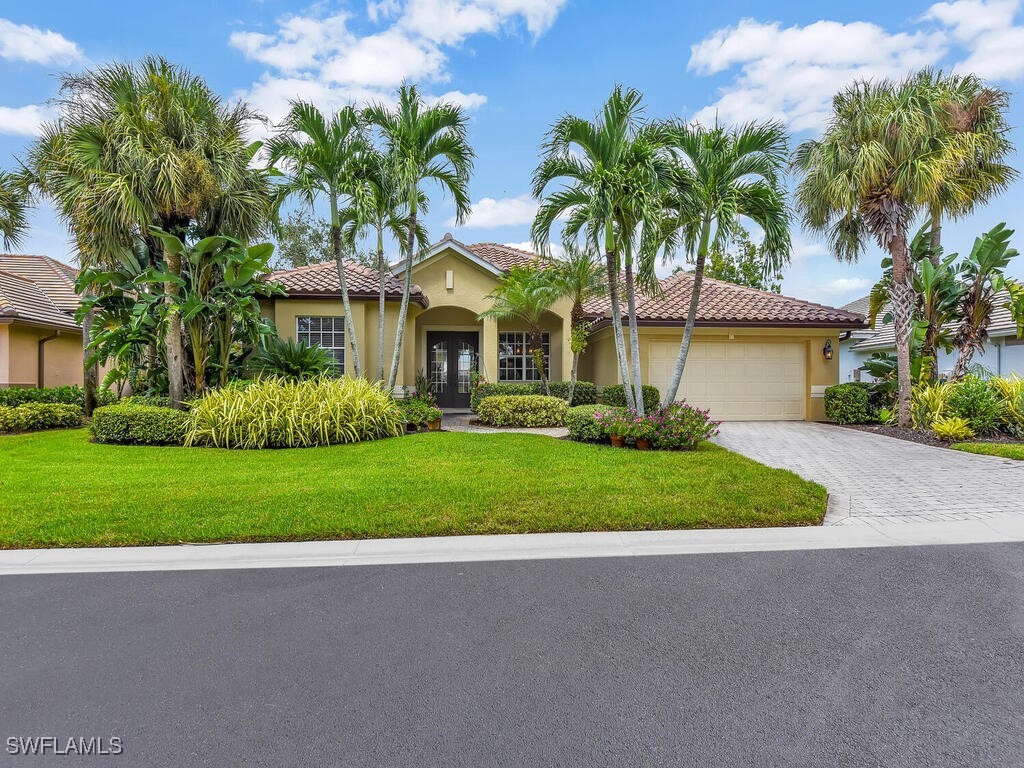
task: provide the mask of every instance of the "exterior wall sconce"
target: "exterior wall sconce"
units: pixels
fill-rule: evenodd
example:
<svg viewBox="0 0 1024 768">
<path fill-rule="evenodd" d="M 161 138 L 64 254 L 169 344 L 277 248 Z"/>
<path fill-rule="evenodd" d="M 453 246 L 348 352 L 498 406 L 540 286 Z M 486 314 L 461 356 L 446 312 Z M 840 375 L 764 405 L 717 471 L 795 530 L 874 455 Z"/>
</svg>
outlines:
<svg viewBox="0 0 1024 768">
<path fill-rule="evenodd" d="M 833 359 L 833 348 L 832 344 L 831 339 L 827 339 L 823 348 L 822 351 L 823 356 L 826 361 Z"/>
<path fill-rule="evenodd" d="M 446 276 L 445 274 L 446 284 L 446 289 L 450 290 L 454 289 L 454 270 L 446 270 Z"/>
</svg>

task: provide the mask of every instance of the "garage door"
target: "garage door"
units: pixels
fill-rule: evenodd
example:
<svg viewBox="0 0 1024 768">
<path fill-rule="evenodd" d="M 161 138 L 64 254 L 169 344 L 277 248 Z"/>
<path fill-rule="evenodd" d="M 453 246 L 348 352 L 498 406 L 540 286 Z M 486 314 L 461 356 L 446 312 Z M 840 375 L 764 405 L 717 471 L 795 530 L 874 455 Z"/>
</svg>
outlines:
<svg viewBox="0 0 1024 768">
<path fill-rule="evenodd" d="M 803 343 L 752 343 L 731 341 L 713 342 L 695 341 L 691 346 L 678 396 L 699 407 L 709 409 L 713 418 L 721 420 L 799 420 L 804 418 L 806 390 L 805 383 L 806 349 Z M 671 378 L 679 346 L 678 342 L 651 342 L 648 381 L 664 393 Z"/>
</svg>

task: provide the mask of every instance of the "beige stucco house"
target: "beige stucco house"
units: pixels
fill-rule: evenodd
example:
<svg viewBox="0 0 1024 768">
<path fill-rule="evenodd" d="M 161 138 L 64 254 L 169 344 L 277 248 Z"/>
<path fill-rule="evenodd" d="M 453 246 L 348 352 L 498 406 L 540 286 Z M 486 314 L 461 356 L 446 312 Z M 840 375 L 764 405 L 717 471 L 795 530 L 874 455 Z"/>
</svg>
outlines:
<svg viewBox="0 0 1024 768">
<path fill-rule="evenodd" d="M 48 387 L 83 384 L 82 353 L 82 330 L 73 317 L 79 303 L 74 287 L 76 270 L 47 256 L 16 254 L 0 254 L 0 387 Z"/>
<path fill-rule="evenodd" d="M 838 339 L 849 330 L 863 327 L 863 317 L 855 313 L 708 279 L 702 290 L 695 333 L 679 396 L 711 411 L 714 418 L 740 420 L 824 420 L 823 389 L 839 382 Z M 510 267 L 538 260 L 538 255 L 495 243 L 464 245 L 446 234 L 413 268 L 413 284 L 398 385 L 412 387 L 418 370 L 430 377 L 443 407 L 468 407 L 471 371 L 477 370 L 490 381 L 531 381 L 540 379 L 527 349 L 526 326 L 477 318 L 490 305 L 487 297 Z M 330 348 L 344 371 L 352 373 L 351 352 L 347 345 L 336 264 L 328 262 L 272 274 L 288 294 L 268 302 L 264 309 L 282 336 Z M 690 295 L 692 276 L 680 272 L 661 281 L 662 295 L 642 298 L 638 307 L 640 354 L 644 381 L 664 390 L 671 376 Z M 370 268 L 347 262 L 346 275 L 364 372 L 375 370 L 379 340 L 377 336 L 378 301 L 377 274 Z M 606 299 L 585 307 L 594 329 L 578 375 L 600 387 L 620 382 Z M 551 380 L 567 379 L 571 368 L 570 303 L 563 299 L 544 318 L 547 363 Z M 385 367 L 390 365 L 404 274 L 396 265 L 386 284 Z"/>
</svg>

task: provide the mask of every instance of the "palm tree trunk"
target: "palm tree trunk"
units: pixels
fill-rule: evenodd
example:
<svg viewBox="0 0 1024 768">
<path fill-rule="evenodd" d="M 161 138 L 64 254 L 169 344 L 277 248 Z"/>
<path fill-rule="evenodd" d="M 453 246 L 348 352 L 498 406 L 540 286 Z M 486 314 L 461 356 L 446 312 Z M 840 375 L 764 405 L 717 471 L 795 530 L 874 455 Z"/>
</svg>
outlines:
<svg viewBox="0 0 1024 768">
<path fill-rule="evenodd" d="M 341 240 L 341 231 L 338 212 L 338 203 L 336 195 L 331 194 L 331 240 L 338 273 L 346 324 L 346 340 L 352 352 L 352 369 L 355 377 L 361 377 L 361 367 L 358 340 L 355 331 L 345 272 Z"/>
<path fill-rule="evenodd" d="M 615 251 L 609 247 L 606 252 L 606 262 L 609 285 L 609 297 L 614 341 L 620 376 L 622 380 L 627 407 L 635 409 L 635 402 L 630 384 L 628 367 L 626 361 L 626 356 L 621 314 L 619 305 L 617 261 Z"/>
<path fill-rule="evenodd" d="M 893 266 L 893 282 L 890 293 L 893 310 L 893 322 L 896 345 L 898 390 L 897 395 L 897 417 L 899 426 L 908 428 L 912 425 L 911 414 L 912 376 L 911 372 L 910 349 L 914 306 L 916 301 L 915 293 L 909 282 L 909 274 L 905 234 L 901 233 L 891 239 L 889 245 Z"/>
<path fill-rule="evenodd" d="M 932 252 L 930 256 L 933 265 L 938 266 L 940 261 L 942 218 L 943 212 L 941 206 L 932 206 L 930 209 L 930 244 Z"/>
<path fill-rule="evenodd" d="M 396 337 L 388 383 L 389 389 L 393 392 L 396 385 L 404 337 L 406 319 L 412 283 L 412 271 L 414 256 L 416 225 L 417 220 L 415 199 L 416 193 L 415 188 L 410 197 L 409 230 L 406 246 L 406 262 L 402 296 L 400 304 Z"/>
<path fill-rule="evenodd" d="M 691 344 L 704 273 L 710 235 L 711 223 L 710 218 L 705 218 L 703 225 L 693 279 L 693 285 L 687 317 L 679 352 L 673 373 L 672 380 L 662 398 L 662 404 L 675 402 Z"/>
<path fill-rule="evenodd" d="M 383 241 L 383 229 L 378 225 L 377 260 L 379 284 L 379 298 L 377 352 L 377 381 L 384 381 L 384 344 L 386 285 L 386 266 L 384 258 Z"/>
<path fill-rule="evenodd" d="M 543 333 L 541 329 L 535 327 L 530 329 L 530 344 L 535 366 L 540 374 L 546 396 L 551 396 L 551 393 L 546 368 L 543 347 Z"/>
<path fill-rule="evenodd" d="M 625 261 L 625 275 L 628 318 L 630 333 L 630 353 L 635 407 L 640 416 L 644 415 L 644 406 L 642 388 L 636 306 L 634 278 L 631 257 L 627 257 Z"/>
<path fill-rule="evenodd" d="M 931 362 L 927 368 L 929 373 L 928 378 L 932 379 L 936 378 L 938 372 L 936 339 L 938 334 L 938 328 L 937 319 L 930 315 L 925 318 L 927 326 L 921 352 L 924 359 Z M 942 210 L 939 206 L 931 206 L 930 211 L 930 243 L 931 249 L 930 260 L 937 268 L 940 262 Z"/>
<path fill-rule="evenodd" d="M 98 364 L 89 365 L 89 359 L 91 352 L 88 347 L 91 340 L 91 331 L 94 319 L 93 311 L 89 311 L 83 318 L 82 325 L 83 332 L 82 341 L 83 365 L 83 414 L 90 418 L 98 403 L 97 395 L 98 383 Z"/>
<path fill-rule="evenodd" d="M 180 289 L 176 282 L 168 282 L 164 284 L 165 292 L 165 301 L 169 307 L 165 340 L 165 351 L 167 366 L 170 407 L 184 409 L 184 352 L 180 311 L 177 307 Z M 165 262 L 169 273 L 180 278 L 181 268 L 180 256 L 164 250 Z"/>
<path fill-rule="evenodd" d="M 578 351 L 574 351 L 572 360 L 571 373 L 568 389 L 567 398 L 567 405 L 572 407 L 574 395 L 578 374 L 578 366 L 581 355 Z"/>
</svg>

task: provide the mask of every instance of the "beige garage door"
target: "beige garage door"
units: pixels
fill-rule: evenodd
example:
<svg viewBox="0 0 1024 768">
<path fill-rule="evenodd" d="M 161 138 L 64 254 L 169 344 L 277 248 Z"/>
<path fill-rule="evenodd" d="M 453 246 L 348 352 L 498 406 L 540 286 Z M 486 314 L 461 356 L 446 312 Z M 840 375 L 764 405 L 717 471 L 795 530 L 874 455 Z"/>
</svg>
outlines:
<svg viewBox="0 0 1024 768">
<path fill-rule="evenodd" d="M 803 343 L 752 343 L 732 341 L 712 342 L 695 341 L 691 346 L 678 396 L 690 403 L 710 410 L 712 417 L 721 420 L 800 420 L 804 418 L 806 389 L 805 384 L 806 351 Z M 670 380 L 678 351 L 678 342 L 651 342 L 648 381 L 664 393 Z"/>
</svg>

